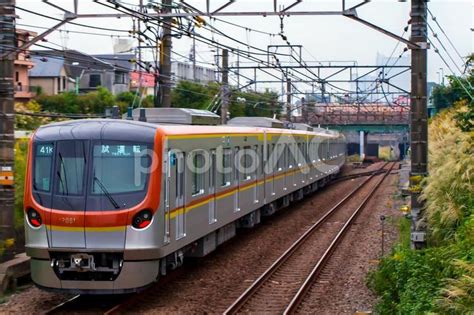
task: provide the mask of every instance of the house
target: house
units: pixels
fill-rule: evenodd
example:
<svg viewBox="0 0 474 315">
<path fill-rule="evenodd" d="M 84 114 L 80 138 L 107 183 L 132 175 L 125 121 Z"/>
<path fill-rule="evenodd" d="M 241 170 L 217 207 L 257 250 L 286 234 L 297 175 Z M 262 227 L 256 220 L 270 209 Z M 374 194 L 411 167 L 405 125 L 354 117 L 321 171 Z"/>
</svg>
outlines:
<svg viewBox="0 0 474 315">
<path fill-rule="evenodd" d="M 113 76 L 106 79 L 112 80 L 111 89 L 109 89 L 112 93 L 117 94 L 125 91 L 129 91 L 130 87 L 131 74 L 133 67 L 132 60 L 136 58 L 134 54 L 102 54 L 100 55 L 94 55 L 92 56 L 100 60 L 113 66 Z"/>
<path fill-rule="evenodd" d="M 33 52 L 38 58 L 34 66 L 40 68 L 30 72 L 30 78 L 34 79 L 43 89 L 47 93 L 55 94 L 68 90 L 74 90 L 78 93 L 85 93 L 94 91 L 100 86 L 105 87 L 114 94 L 129 90 L 130 74 L 132 67 L 131 60 L 135 56 L 130 54 L 112 55 L 100 55 L 94 56 L 86 54 L 73 50 L 66 50 L 62 51 L 52 50 L 38 50 Z M 55 88 L 49 88 L 52 80 L 56 81 Z M 54 77 L 47 77 L 51 80 L 45 80 L 46 75 L 54 75 Z"/>
<path fill-rule="evenodd" d="M 28 75 L 28 71 L 34 67 L 34 63 L 31 59 L 30 54 L 28 49 L 16 53 L 16 58 L 14 62 L 15 84 L 14 83 L 15 88 L 14 95 L 15 102 L 21 102 L 25 103 L 32 99 L 32 98 L 36 96 L 36 88 L 32 87 Z M 37 33 L 30 31 L 20 29 L 16 29 L 17 47 L 20 47 L 27 42 L 33 37 L 37 36 Z"/>
<path fill-rule="evenodd" d="M 41 87 L 42 92 L 48 95 L 54 95 L 66 91 L 75 90 L 75 80 L 69 77 L 68 73 L 66 70 L 64 58 L 60 57 L 50 58 L 37 56 L 33 56 L 32 59 L 36 66 L 30 70 L 29 75 L 31 84 L 37 86 Z"/>
<path fill-rule="evenodd" d="M 133 92 L 140 88 L 142 95 L 154 95 L 155 91 L 155 74 L 142 71 L 132 71 L 130 77 L 130 88 Z"/>
</svg>

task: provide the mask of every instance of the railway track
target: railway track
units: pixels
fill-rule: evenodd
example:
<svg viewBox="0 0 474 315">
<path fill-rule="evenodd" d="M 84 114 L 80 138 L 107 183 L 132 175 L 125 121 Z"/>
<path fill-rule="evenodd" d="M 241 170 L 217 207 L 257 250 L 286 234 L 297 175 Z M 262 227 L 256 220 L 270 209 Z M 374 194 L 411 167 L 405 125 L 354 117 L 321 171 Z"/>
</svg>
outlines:
<svg viewBox="0 0 474 315">
<path fill-rule="evenodd" d="M 358 215 L 364 208 L 367 203 L 377 190 L 385 178 L 392 170 L 396 163 L 385 163 L 383 167 L 384 174 L 381 179 L 374 184 L 373 179 L 380 173 L 374 172 L 356 188 L 332 208 L 320 219 L 314 224 L 279 257 L 267 270 L 244 291 L 225 312 L 225 314 L 235 314 L 240 312 L 261 313 L 280 313 L 289 314 L 295 312 L 311 286 Z M 357 207 L 343 207 L 347 202 L 357 201 Z M 365 195 L 359 192 L 369 189 Z M 334 237 L 326 239 L 327 235 L 335 235 Z"/>
<path fill-rule="evenodd" d="M 73 312 L 77 312 L 98 313 L 96 314 L 104 313 L 115 306 L 123 300 L 124 296 L 113 295 L 107 296 L 83 295 L 75 295 L 69 299 L 55 306 L 43 313 L 43 314 L 47 315 L 58 314 L 64 314 Z"/>
<path fill-rule="evenodd" d="M 157 290 L 157 286 L 162 286 L 178 277 L 187 268 L 179 268 L 160 280 L 157 284 L 139 293 L 124 296 L 111 295 L 113 296 L 98 296 L 76 295 L 46 311 L 42 314 L 62 314 L 74 312 L 100 313 L 109 315 L 124 312 L 135 304 L 145 301 L 149 298 L 148 292 Z M 345 176 L 337 179 L 335 181 L 343 181 L 365 176 L 369 176 L 364 181 L 332 208 L 304 234 L 258 279 L 254 283 L 239 299 L 245 298 L 242 296 L 256 293 L 256 288 L 262 286 L 261 281 L 273 281 L 268 279 L 272 275 L 268 273 L 274 272 L 289 259 L 291 255 L 295 255 L 297 250 L 302 251 L 299 247 L 308 238 L 323 226 L 324 224 L 329 225 L 328 229 L 332 230 L 335 234 L 335 228 L 341 225 L 342 218 L 336 218 L 331 224 L 327 224 L 329 219 L 349 200 L 358 192 L 368 185 L 375 176 L 387 171 L 383 169 L 390 163 L 386 163 L 380 169 L 368 172 Z M 286 280 L 280 283 L 285 284 L 293 278 L 292 285 L 293 289 L 282 295 L 289 297 L 288 293 L 296 291 L 298 284 L 303 281 L 294 281 L 294 273 L 283 274 Z M 233 305 L 226 310 L 227 314 L 237 313 L 246 303 L 237 300 Z M 304 274 L 304 270 L 300 268 L 294 268 L 296 272 Z M 268 300 L 270 305 L 274 302 L 273 298 Z M 306 262 L 311 264 L 314 260 L 310 259 Z M 267 311 L 277 310 L 274 306 L 272 309 Z M 311 244 L 315 247 L 314 240 Z M 288 304 L 289 299 L 284 303 Z M 284 307 L 278 310 L 281 312 Z"/>
</svg>

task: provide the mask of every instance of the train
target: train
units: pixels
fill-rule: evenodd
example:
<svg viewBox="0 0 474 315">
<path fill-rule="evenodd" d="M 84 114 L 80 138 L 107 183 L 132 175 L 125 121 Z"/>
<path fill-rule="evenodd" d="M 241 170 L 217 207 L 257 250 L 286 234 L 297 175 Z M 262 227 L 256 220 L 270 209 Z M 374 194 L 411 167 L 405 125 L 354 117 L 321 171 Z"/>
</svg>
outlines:
<svg viewBox="0 0 474 315">
<path fill-rule="evenodd" d="M 231 119 L 227 125 L 221 125 L 219 116 L 202 110 L 154 108 L 135 110 L 122 119 L 90 119 L 59 122 L 39 127 L 30 138 L 24 195 L 26 254 L 31 257 L 31 279 L 41 289 L 78 294 L 122 294 L 140 291 L 182 264 L 187 257 L 203 257 L 234 236 L 239 228 L 250 228 L 260 223 L 262 217 L 268 216 L 324 186 L 338 174 L 346 159 L 346 141 L 341 133 L 325 129 L 294 125 L 289 128 L 274 118 L 242 117 Z"/>
</svg>

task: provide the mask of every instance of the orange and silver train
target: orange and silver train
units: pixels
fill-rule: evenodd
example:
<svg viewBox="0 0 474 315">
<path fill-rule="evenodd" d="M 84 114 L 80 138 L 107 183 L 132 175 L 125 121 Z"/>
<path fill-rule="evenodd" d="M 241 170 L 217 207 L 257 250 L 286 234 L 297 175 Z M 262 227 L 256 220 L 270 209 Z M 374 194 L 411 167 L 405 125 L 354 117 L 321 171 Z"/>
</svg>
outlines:
<svg viewBox="0 0 474 315">
<path fill-rule="evenodd" d="M 317 128 L 284 129 L 276 120 L 260 118 L 235 118 L 227 125 L 204 125 L 207 120 L 216 122 L 211 113 L 193 110 L 150 109 L 149 122 L 137 121 L 138 113 L 130 119 L 100 119 L 60 122 L 41 127 L 31 137 L 26 179 L 24 203 L 26 234 L 26 250 L 31 259 L 31 275 L 35 284 L 41 288 L 81 294 L 109 294 L 135 292 L 149 285 L 170 270 L 180 266 L 186 257 L 203 257 L 235 235 L 237 228 L 251 227 L 259 223 L 262 216 L 267 216 L 323 186 L 338 173 L 345 160 L 346 150 L 345 138 L 339 133 Z"/>
</svg>

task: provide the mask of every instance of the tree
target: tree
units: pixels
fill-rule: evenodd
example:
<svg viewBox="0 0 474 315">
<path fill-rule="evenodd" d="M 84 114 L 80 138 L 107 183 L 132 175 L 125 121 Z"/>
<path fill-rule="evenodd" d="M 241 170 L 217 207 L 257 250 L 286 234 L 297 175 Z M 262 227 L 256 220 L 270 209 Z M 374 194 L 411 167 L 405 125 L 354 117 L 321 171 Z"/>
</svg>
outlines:
<svg viewBox="0 0 474 315">
<path fill-rule="evenodd" d="M 437 111 L 447 108 L 455 106 L 464 108 L 463 110 L 458 112 L 455 117 L 459 126 L 462 131 L 470 131 L 474 130 L 474 100 L 471 98 L 474 97 L 474 70 L 472 67 L 474 60 L 474 54 L 472 54 L 467 58 L 466 65 L 467 76 L 448 76 L 448 85 L 444 86 L 439 85 L 433 89 L 432 96 L 433 103 Z"/>
</svg>

